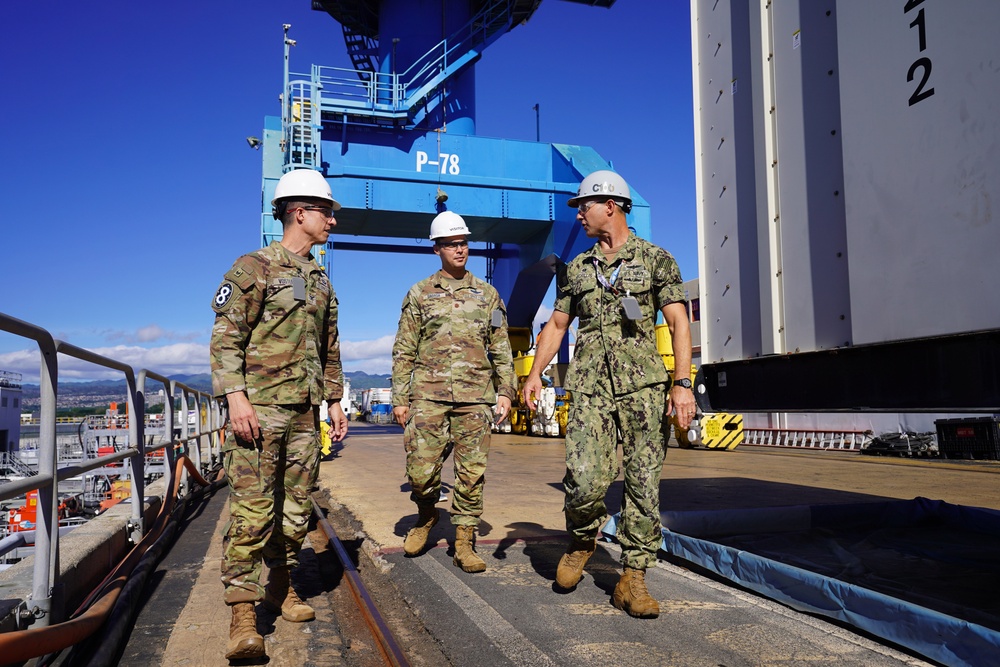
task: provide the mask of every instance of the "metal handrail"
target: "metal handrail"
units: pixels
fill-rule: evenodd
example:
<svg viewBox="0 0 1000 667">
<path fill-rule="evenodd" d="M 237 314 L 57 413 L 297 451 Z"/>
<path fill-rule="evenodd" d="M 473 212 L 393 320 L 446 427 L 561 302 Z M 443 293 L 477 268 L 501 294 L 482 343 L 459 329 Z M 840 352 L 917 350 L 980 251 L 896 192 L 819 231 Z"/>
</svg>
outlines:
<svg viewBox="0 0 1000 667">
<path fill-rule="evenodd" d="M 491 29 L 496 30 L 495 21 L 486 21 L 490 16 L 503 15 L 503 11 L 497 14 L 496 10 L 501 9 L 507 4 L 505 0 L 494 0 L 449 37 L 442 40 L 400 74 L 400 78 L 405 81 L 404 88 L 412 92 L 430 81 L 439 73 L 447 70 L 450 57 L 454 59 L 456 53 L 464 53 L 472 48 L 473 44 L 478 41 L 486 45 Z"/>
<path fill-rule="evenodd" d="M 401 73 L 391 73 L 314 65 L 310 74 L 286 72 L 286 84 L 283 117 L 287 121 L 284 131 L 287 144 L 291 144 L 289 121 L 295 98 L 292 89 L 294 84 L 301 89 L 303 84 L 311 84 L 313 93 L 312 102 L 319 109 L 325 100 L 336 100 L 335 109 L 365 111 L 402 119 L 406 118 L 431 90 L 441 83 L 438 78 L 448 71 L 449 67 L 479 46 L 484 47 L 492 43 L 490 38 L 508 24 L 507 0 L 494 0 L 485 6 L 463 26 L 433 46 Z M 312 124 L 319 129 L 321 121 L 318 113 Z"/>
<path fill-rule="evenodd" d="M 195 462 L 200 464 L 202 443 L 208 443 L 211 461 L 221 461 L 221 446 L 218 430 L 224 423 L 223 407 L 212 396 L 145 369 L 139 370 L 138 379 L 132 366 L 54 338 L 43 328 L 0 313 L 0 330 L 35 341 L 41 355 L 40 384 L 40 418 L 38 452 L 38 475 L 0 486 L 0 500 L 12 499 L 32 490 L 38 489 L 38 502 L 30 615 L 38 626 L 48 626 L 63 610 L 53 609 L 52 592 L 59 582 L 58 551 L 59 530 L 58 515 L 58 482 L 125 459 L 129 459 L 131 486 L 131 542 L 137 542 L 144 532 L 142 515 L 145 479 L 145 454 L 164 448 L 172 464 L 176 457 L 175 449 L 190 448 Z M 56 407 L 58 380 L 58 353 L 124 373 L 126 379 L 127 396 L 129 447 L 76 465 L 58 468 L 56 440 Z M 170 404 L 180 391 L 185 411 L 193 398 L 198 409 L 199 416 L 194 434 L 190 433 L 188 420 L 184 418 L 180 438 L 174 439 L 173 409 L 165 409 L 166 443 L 144 445 L 145 407 L 145 386 L 147 377 L 162 382 L 167 389 Z M 212 426 L 212 431 L 204 429 L 206 418 Z M 201 419 L 202 404 L 207 416 Z"/>
</svg>

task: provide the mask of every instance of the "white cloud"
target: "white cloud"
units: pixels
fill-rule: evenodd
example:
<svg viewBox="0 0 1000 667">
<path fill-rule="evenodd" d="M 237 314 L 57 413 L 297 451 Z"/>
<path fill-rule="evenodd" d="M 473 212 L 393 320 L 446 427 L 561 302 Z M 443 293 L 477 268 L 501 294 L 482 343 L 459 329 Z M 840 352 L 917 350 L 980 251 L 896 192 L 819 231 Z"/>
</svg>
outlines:
<svg viewBox="0 0 1000 667">
<path fill-rule="evenodd" d="M 207 332 L 180 332 L 165 329 L 157 324 L 151 324 L 132 331 L 120 330 L 110 330 L 102 331 L 101 335 L 110 342 L 120 342 L 128 344 L 143 343 L 153 343 L 159 341 L 175 341 L 188 342 L 196 340 L 205 336 Z"/>
<path fill-rule="evenodd" d="M 391 373 L 392 362 L 391 353 L 395 335 L 386 335 L 374 340 L 362 341 L 341 341 L 341 357 L 345 371 L 363 371 L 369 374 L 386 374 Z"/>
<path fill-rule="evenodd" d="M 28 382 L 37 383 L 40 369 L 40 356 L 38 350 L 22 350 L 0 354 L 0 370 L 18 373 L 21 373 L 23 382 Z"/>
<path fill-rule="evenodd" d="M 345 340 L 341 341 L 341 358 L 344 363 L 351 362 L 358 362 L 370 360 L 391 360 L 391 353 L 395 335 L 386 335 L 374 340 L 353 342 Z"/>
<path fill-rule="evenodd" d="M 167 345 L 150 347 L 134 345 L 119 345 L 88 349 L 93 353 L 133 367 L 136 371 L 146 369 L 165 376 L 206 373 L 210 371 L 209 345 L 200 343 L 175 343 Z M 341 342 L 341 355 L 345 370 L 362 370 L 371 374 L 391 373 L 391 352 L 394 338 L 391 334 L 374 340 Z M 123 379 L 122 372 L 114 370 L 64 354 L 59 354 L 57 359 L 59 379 L 63 381 L 109 379 Z M 40 358 L 37 350 L 26 349 L 7 353 L 0 353 L 0 370 L 21 373 L 23 382 L 35 384 L 39 382 Z M 159 329 L 155 325 L 147 329 Z"/>
<path fill-rule="evenodd" d="M 533 326 L 534 336 L 536 340 L 543 326 L 553 314 L 554 308 L 544 305 L 540 305 L 533 322 Z M 571 344 L 576 340 L 577 327 L 575 325 L 575 319 L 568 329 L 567 335 Z"/>
<path fill-rule="evenodd" d="M 156 324 L 141 328 L 136 331 L 135 338 L 137 342 L 153 342 L 162 338 L 169 338 L 171 335 Z"/>
<path fill-rule="evenodd" d="M 554 311 L 554 309 L 543 304 L 539 306 L 532 324 L 533 330 L 536 336 L 540 329 L 548 320 Z"/>
<path fill-rule="evenodd" d="M 141 368 L 146 368 L 164 374 L 209 372 L 209 348 L 208 344 L 192 343 L 175 343 L 165 346 L 148 348 L 122 345 L 106 348 L 97 348 L 93 352 Z"/>
<path fill-rule="evenodd" d="M 122 345 L 88 350 L 93 353 L 133 367 L 137 371 L 144 368 L 166 376 L 181 374 L 209 373 L 209 349 L 207 344 L 177 343 L 169 345 L 149 348 Z M 59 354 L 57 360 L 59 379 L 63 381 L 107 379 L 123 379 L 122 372 L 64 354 Z M 38 350 L 21 350 L 0 355 L 0 369 L 21 373 L 23 382 L 39 383 L 40 359 Z"/>
</svg>

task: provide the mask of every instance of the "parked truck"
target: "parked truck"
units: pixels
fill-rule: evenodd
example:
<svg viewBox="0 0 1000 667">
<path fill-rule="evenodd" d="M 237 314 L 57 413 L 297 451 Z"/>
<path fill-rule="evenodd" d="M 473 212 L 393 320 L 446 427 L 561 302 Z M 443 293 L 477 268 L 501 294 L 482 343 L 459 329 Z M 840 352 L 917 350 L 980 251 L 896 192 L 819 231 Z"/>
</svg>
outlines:
<svg viewBox="0 0 1000 667">
<path fill-rule="evenodd" d="M 712 0 L 692 0 L 696 169 L 703 361 L 695 392 L 705 412 L 1000 412 L 1000 296 L 997 252 L 1000 247 L 1000 131 L 1000 2 L 981 0 L 943 3 L 920 0 L 722 3 Z"/>
<path fill-rule="evenodd" d="M 372 388 L 361 391 L 361 406 L 359 414 L 359 418 L 364 421 L 375 423 L 391 423 L 392 419 L 392 395 L 391 388 Z"/>
</svg>

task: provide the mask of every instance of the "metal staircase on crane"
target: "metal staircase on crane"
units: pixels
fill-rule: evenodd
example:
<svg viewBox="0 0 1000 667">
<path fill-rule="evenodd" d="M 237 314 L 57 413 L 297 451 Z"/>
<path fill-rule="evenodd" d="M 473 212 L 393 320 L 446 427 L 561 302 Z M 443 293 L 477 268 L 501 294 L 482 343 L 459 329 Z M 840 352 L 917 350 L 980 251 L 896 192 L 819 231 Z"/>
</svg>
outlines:
<svg viewBox="0 0 1000 667">
<path fill-rule="evenodd" d="M 479 59 L 483 50 L 516 25 L 527 20 L 542 0 L 483 0 L 470 20 L 452 35 L 438 43 L 401 73 L 377 72 L 378 30 L 377 5 L 376 0 L 314 0 L 312 8 L 325 10 L 341 22 L 354 70 L 313 65 L 310 75 L 290 75 L 285 93 L 285 169 L 317 167 L 321 162 L 320 138 L 324 121 L 350 120 L 357 124 L 414 127 L 443 103 L 442 89 L 448 81 L 464 71 Z M 295 113 L 295 105 L 308 113 Z"/>
<path fill-rule="evenodd" d="M 341 22 L 350 56 L 355 69 L 350 75 L 342 69 L 313 66 L 311 77 L 318 85 L 321 113 L 336 116 L 349 115 L 363 122 L 365 118 L 375 124 L 382 122 L 413 124 L 415 116 L 425 114 L 437 101 L 435 93 L 449 80 L 478 60 L 483 50 L 506 32 L 529 18 L 541 0 L 485 0 L 470 20 L 452 35 L 438 43 L 402 73 L 382 73 L 377 71 L 378 23 L 369 3 L 355 3 L 332 0 L 315 0 L 313 8 L 322 8 Z"/>
<path fill-rule="evenodd" d="M 313 0 L 312 9 L 320 11 L 325 11 L 335 18 L 341 25 L 348 54 L 361 81 L 369 81 L 372 74 L 378 70 L 378 0 Z"/>
<path fill-rule="evenodd" d="M 378 41 L 359 32 L 354 32 L 346 23 L 342 27 L 347 50 L 360 80 L 369 82 L 376 69 L 378 46 Z"/>
</svg>

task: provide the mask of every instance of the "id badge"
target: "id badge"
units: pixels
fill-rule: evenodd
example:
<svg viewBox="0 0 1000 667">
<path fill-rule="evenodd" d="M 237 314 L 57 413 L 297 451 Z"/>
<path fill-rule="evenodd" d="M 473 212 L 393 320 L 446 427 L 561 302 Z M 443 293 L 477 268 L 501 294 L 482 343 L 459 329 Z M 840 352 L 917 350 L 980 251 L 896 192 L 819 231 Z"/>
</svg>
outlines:
<svg viewBox="0 0 1000 667">
<path fill-rule="evenodd" d="M 636 298 L 631 296 L 627 296 L 622 299 L 622 304 L 625 316 L 629 320 L 635 321 L 643 319 L 643 315 L 639 304 Z"/>
<path fill-rule="evenodd" d="M 293 296 L 296 301 L 305 301 L 306 298 L 305 281 L 302 277 L 294 277 L 292 280 Z"/>
</svg>

